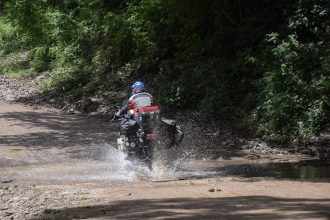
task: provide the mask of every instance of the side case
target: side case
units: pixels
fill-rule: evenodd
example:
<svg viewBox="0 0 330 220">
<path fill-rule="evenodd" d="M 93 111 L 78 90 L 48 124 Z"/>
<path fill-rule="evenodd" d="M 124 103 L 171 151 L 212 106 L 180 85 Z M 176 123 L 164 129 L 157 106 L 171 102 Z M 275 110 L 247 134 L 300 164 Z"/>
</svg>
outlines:
<svg viewBox="0 0 330 220">
<path fill-rule="evenodd" d="M 182 142 L 184 135 L 184 133 L 182 129 L 177 124 L 175 120 L 170 119 L 166 119 L 162 118 L 161 120 L 162 124 L 165 128 L 165 130 L 167 134 L 168 138 L 170 138 L 171 142 L 170 144 L 173 146 L 174 145 L 178 145 Z"/>
</svg>

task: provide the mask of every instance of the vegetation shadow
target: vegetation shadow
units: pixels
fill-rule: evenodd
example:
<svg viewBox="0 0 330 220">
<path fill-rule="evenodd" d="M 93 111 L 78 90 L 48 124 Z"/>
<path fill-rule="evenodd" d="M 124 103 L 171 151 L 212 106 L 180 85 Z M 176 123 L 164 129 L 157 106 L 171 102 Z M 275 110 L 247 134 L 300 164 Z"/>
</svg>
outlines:
<svg viewBox="0 0 330 220">
<path fill-rule="evenodd" d="M 56 148 L 59 150 L 64 150 L 72 156 L 69 157 L 75 157 L 80 159 L 89 155 L 97 155 L 101 154 L 100 148 L 101 144 L 107 143 L 111 143 L 114 139 L 116 129 L 116 125 L 102 121 L 98 119 L 71 115 L 66 115 L 53 112 L 31 111 L 22 111 L 18 112 L 6 112 L 0 113 L 0 118 L 6 122 L 7 126 L 12 126 L 16 129 L 16 125 L 18 130 L 14 132 L 5 134 L 4 133 L 0 134 L 0 146 L 9 147 L 22 147 L 33 150 L 41 151 Z"/>
<path fill-rule="evenodd" d="M 316 218 L 323 219 L 329 219 L 330 215 L 330 199 L 315 199 L 295 198 L 291 199 L 262 196 L 247 196 L 243 197 L 206 198 L 198 198 L 194 199 L 188 198 L 158 199 L 151 199 L 116 201 L 109 204 L 59 209 L 49 209 L 33 220 L 54 219 L 84 219 L 88 218 L 97 219 L 152 219 L 241 219 L 312 219 Z"/>
</svg>

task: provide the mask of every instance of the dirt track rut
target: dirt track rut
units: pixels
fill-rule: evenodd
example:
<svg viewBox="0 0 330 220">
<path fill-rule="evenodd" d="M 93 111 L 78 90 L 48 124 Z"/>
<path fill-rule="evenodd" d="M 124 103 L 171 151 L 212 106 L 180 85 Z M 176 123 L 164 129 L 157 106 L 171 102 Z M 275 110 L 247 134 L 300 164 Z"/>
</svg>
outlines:
<svg viewBox="0 0 330 220">
<path fill-rule="evenodd" d="M 17 104 L 0 103 L 0 219 L 184 219 L 330 219 L 330 184 L 328 179 L 299 181 L 261 178 L 227 177 L 207 178 L 190 180 L 166 182 L 155 182 L 136 178 L 136 172 L 146 172 L 142 170 L 127 169 L 130 163 L 123 164 L 122 155 L 110 150 L 111 143 L 115 138 L 115 125 L 110 124 L 96 119 L 67 115 Z M 107 174 L 117 181 L 109 181 Z"/>
</svg>

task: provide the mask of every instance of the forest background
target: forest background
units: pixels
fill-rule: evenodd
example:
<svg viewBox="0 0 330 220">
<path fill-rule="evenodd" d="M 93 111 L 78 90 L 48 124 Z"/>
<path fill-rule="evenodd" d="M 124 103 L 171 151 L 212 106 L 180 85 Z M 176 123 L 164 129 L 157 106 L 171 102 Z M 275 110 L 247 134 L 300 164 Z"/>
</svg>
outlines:
<svg viewBox="0 0 330 220">
<path fill-rule="evenodd" d="M 0 5 L 0 74 L 9 77 L 22 77 L 48 75 L 38 82 L 38 87 L 41 92 L 50 96 L 68 96 L 77 101 L 89 96 L 100 96 L 112 91 L 126 91 L 135 80 L 143 80 L 155 95 L 162 106 L 171 111 L 197 111 L 215 121 L 224 122 L 262 136 L 266 139 L 283 143 L 308 139 L 329 128 L 330 118 L 330 1 L 326 0 L 196 0 L 190 1 L 172 0 L 36 0 L 1 0 Z M 22 55 L 24 59 L 10 59 Z"/>
</svg>

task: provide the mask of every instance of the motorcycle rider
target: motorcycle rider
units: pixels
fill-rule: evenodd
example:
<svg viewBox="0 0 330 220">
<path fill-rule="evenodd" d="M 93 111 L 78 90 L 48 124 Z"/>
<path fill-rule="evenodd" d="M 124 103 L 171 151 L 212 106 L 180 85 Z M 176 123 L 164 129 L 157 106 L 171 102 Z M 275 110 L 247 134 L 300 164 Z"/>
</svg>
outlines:
<svg viewBox="0 0 330 220">
<path fill-rule="evenodd" d="M 134 127 L 137 127 L 137 123 L 139 123 L 138 115 L 139 113 L 139 109 L 145 107 L 154 105 L 153 104 L 153 99 L 152 95 L 146 92 L 144 83 L 140 81 L 136 81 L 132 86 L 132 95 L 129 99 L 128 101 L 125 101 L 122 107 L 116 114 L 117 117 L 121 117 L 125 114 L 125 120 L 123 120 L 120 126 L 122 131 L 126 132 L 131 129 L 135 130 Z"/>
<path fill-rule="evenodd" d="M 149 108 L 150 107 L 155 107 L 159 110 L 158 106 L 154 106 L 154 100 L 151 94 L 146 92 L 144 83 L 140 81 L 136 81 L 132 86 L 132 95 L 128 100 L 123 102 L 123 106 L 116 114 L 117 117 L 125 116 L 121 121 L 119 129 L 121 135 L 129 135 L 134 134 L 138 131 L 139 127 L 142 123 L 139 118 L 139 112 L 145 109 L 145 107 Z M 164 124 L 164 129 L 168 131 L 169 142 L 166 145 L 170 147 L 181 142 L 184 134 L 182 130 L 177 126 L 175 120 L 164 119 L 160 119 Z"/>
</svg>

